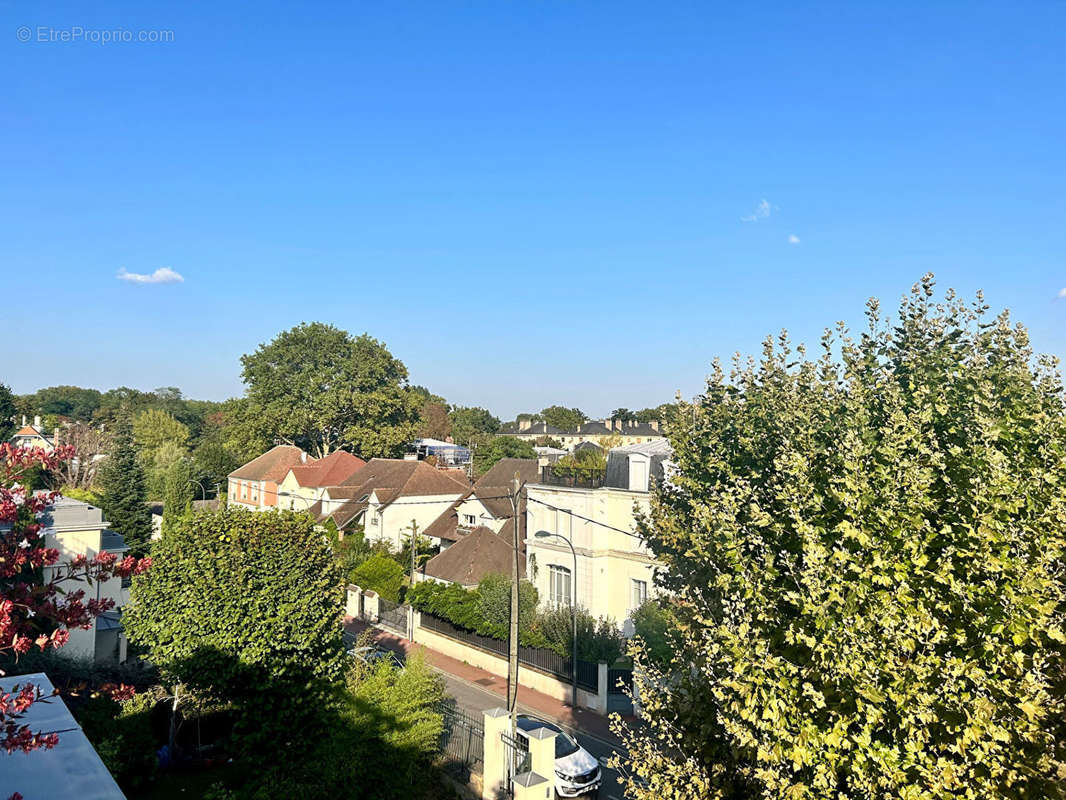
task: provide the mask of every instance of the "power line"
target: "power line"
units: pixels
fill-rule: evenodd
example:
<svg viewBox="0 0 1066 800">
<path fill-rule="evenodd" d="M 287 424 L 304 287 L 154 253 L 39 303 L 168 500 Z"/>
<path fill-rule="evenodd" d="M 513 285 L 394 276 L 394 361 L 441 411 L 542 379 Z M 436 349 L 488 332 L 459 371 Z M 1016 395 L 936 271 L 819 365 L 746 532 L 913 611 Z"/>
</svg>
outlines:
<svg viewBox="0 0 1066 800">
<path fill-rule="evenodd" d="M 642 536 L 638 534 L 618 528 L 578 514 L 568 509 L 557 507 L 545 502 L 529 496 L 527 491 L 527 501 L 537 503 L 550 509 L 569 514 L 573 517 L 598 526 L 644 541 Z"/>
</svg>

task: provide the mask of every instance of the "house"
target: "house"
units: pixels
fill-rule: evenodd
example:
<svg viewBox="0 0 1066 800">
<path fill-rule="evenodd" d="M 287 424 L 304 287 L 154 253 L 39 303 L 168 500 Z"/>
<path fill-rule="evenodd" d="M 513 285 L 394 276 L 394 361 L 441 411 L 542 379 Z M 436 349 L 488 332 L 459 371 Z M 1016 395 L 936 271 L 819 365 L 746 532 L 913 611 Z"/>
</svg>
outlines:
<svg viewBox="0 0 1066 800">
<path fill-rule="evenodd" d="M 31 731 L 58 732 L 58 742 L 52 749 L 42 748 L 26 753 L 3 754 L 3 768 L 0 772 L 0 797 L 10 797 L 23 792 L 27 798 L 47 798 L 51 800 L 125 800 L 125 796 L 77 722 L 45 673 L 0 677 L 0 692 L 8 693 L 27 684 L 36 686 L 47 700 L 33 703 L 16 721 L 16 725 L 26 725 Z"/>
<path fill-rule="evenodd" d="M 313 460 L 302 450 L 294 446 L 279 445 L 233 471 L 228 476 L 228 499 L 230 504 L 256 510 L 270 510 L 279 507 L 278 487 L 293 466 L 306 464 Z"/>
<path fill-rule="evenodd" d="M 291 466 L 278 486 L 279 503 L 280 507 L 306 511 L 323 498 L 324 491 L 327 487 L 340 485 L 368 463 L 346 451 L 338 450 L 323 458 Z"/>
<path fill-rule="evenodd" d="M 374 458 L 337 487 L 325 487 L 321 501 L 320 515 L 333 515 L 338 512 L 343 517 L 344 527 L 338 522 L 340 528 L 362 525 L 368 541 L 385 541 L 397 551 L 410 536 L 412 521 L 421 533 L 447 509 L 472 488 L 462 470 L 440 469 L 422 461 Z"/>
<path fill-rule="evenodd" d="M 438 544 L 445 550 L 480 526 L 498 533 L 513 515 L 513 508 L 509 495 L 514 476 L 518 472 L 521 484 L 537 480 L 539 474 L 538 461 L 531 459 L 503 458 L 487 471 L 471 488 L 427 527 L 423 532 L 434 544 Z M 520 514 L 524 508 L 524 501 L 520 499 Z"/>
<path fill-rule="evenodd" d="M 571 450 L 577 445 L 588 442 L 598 445 L 613 443 L 623 446 L 648 443 L 666 439 L 657 421 L 647 422 L 628 421 L 612 418 L 611 419 L 586 421 L 572 430 L 563 430 L 542 422 L 519 421 L 514 429 L 502 432 L 497 435 L 515 437 L 531 443 L 546 437 L 556 440 L 567 450 Z"/>
<path fill-rule="evenodd" d="M 443 583 L 455 583 L 467 588 L 476 587 L 485 576 L 492 574 L 512 575 L 514 517 L 504 522 L 498 532 L 484 526 L 476 527 L 451 546 L 427 561 L 417 579 L 432 580 Z M 521 578 L 525 576 L 525 559 L 521 558 L 519 565 Z"/>
<path fill-rule="evenodd" d="M 578 485 L 552 474 L 551 467 L 542 469 L 540 481 L 527 486 L 526 537 L 525 541 L 527 574 L 538 589 L 542 604 L 569 606 L 571 599 L 595 616 L 607 617 L 624 626 L 636 608 L 655 593 L 653 574 L 657 564 L 644 542 L 636 534 L 636 513 L 649 510 L 650 489 L 668 473 L 672 451 L 668 442 L 661 440 L 614 448 L 608 452 L 606 469 L 596 480 Z M 572 543 L 576 557 L 572 552 L 566 540 Z"/>
<path fill-rule="evenodd" d="M 41 521 L 46 539 L 46 547 L 59 550 L 59 559 L 54 566 L 46 567 L 44 577 L 46 582 L 78 556 L 84 555 L 90 558 L 102 552 L 112 552 L 120 557 L 128 550 L 122 536 L 108 529 L 101 509 L 81 501 L 60 497 L 43 513 Z M 73 628 L 69 630 L 69 639 L 63 650 L 64 655 L 103 664 L 114 664 L 126 661 L 127 642 L 121 624 L 122 609 L 129 601 L 129 580 L 115 576 L 105 580 L 76 586 L 86 592 L 86 599 L 112 599 L 116 603 L 114 608 L 93 620 L 89 629 Z"/>
<path fill-rule="evenodd" d="M 35 416 L 32 425 L 27 425 L 26 416 L 22 416 L 22 427 L 12 436 L 10 441 L 13 446 L 31 449 L 39 449 L 49 452 L 55 449 L 59 436 L 59 431 L 57 427 L 55 433 L 50 437 L 44 430 L 40 416 Z"/>
</svg>

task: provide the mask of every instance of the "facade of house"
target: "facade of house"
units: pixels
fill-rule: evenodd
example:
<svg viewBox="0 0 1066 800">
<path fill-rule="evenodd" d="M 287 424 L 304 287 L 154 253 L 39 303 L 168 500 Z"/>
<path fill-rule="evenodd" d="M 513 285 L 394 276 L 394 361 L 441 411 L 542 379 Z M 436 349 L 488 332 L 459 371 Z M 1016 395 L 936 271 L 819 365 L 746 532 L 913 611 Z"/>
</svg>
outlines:
<svg viewBox="0 0 1066 800">
<path fill-rule="evenodd" d="M 561 443 L 563 448 L 570 451 L 577 445 L 588 442 L 601 446 L 605 443 L 616 443 L 621 446 L 649 443 L 666 439 L 657 421 L 646 423 L 617 419 L 589 420 L 572 430 L 563 430 L 542 422 L 519 421 L 515 430 L 503 431 L 498 435 L 515 437 L 532 443 L 544 437 L 549 437 Z"/>
<path fill-rule="evenodd" d="M 51 437 L 44 429 L 40 416 L 35 416 L 32 425 L 27 424 L 26 416 L 22 416 L 22 427 L 12 436 L 10 441 L 12 445 L 29 449 L 38 449 L 50 452 L 55 449 L 59 434 L 58 427 Z"/>
<path fill-rule="evenodd" d="M 340 485 L 364 466 L 367 462 L 345 451 L 336 451 L 325 458 L 292 465 L 278 486 L 279 507 L 297 510 L 308 510 L 322 499 L 327 487 Z"/>
<path fill-rule="evenodd" d="M 231 505 L 258 510 L 270 510 L 279 507 L 279 486 L 293 466 L 303 465 L 314 461 L 303 451 L 295 446 L 279 445 L 233 471 L 228 476 L 228 500 Z"/>
<path fill-rule="evenodd" d="M 665 439 L 611 449 L 608 454 L 606 472 L 594 488 L 577 488 L 550 482 L 550 469 L 542 472 L 542 482 L 527 486 L 526 531 L 526 573 L 537 588 L 543 604 L 569 606 L 571 599 L 597 617 L 608 617 L 627 629 L 632 613 L 646 600 L 655 596 L 654 575 L 656 564 L 644 541 L 636 535 L 636 509 L 643 513 L 649 509 L 650 488 L 668 472 L 671 449 Z M 567 542 L 555 535 L 562 535 L 573 544 L 577 563 Z M 548 538 L 538 537 L 537 533 L 556 534 Z"/>
<path fill-rule="evenodd" d="M 368 541 L 386 541 L 394 550 L 400 550 L 411 534 L 412 521 L 422 536 L 429 526 L 471 488 L 465 473 L 460 470 L 440 469 L 421 461 L 400 459 L 373 459 L 337 487 L 324 487 L 319 507 L 320 519 L 330 514 L 341 530 L 348 526 L 362 525 Z"/>
<path fill-rule="evenodd" d="M 46 581 L 81 554 L 92 557 L 102 552 L 112 552 L 120 557 L 128 550 L 122 536 L 107 529 L 102 510 L 85 502 L 61 497 L 42 516 L 47 547 L 58 549 L 60 556 L 56 566 L 44 568 Z M 121 625 L 122 608 L 129 602 L 128 579 L 113 577 L 103 581 L 94 581 L 91 586 L 83 584 L 76 587 L 86 591 L 86 600 L 94 597 L 99 600 L 113 599 L 116 608 L 96 618 L 89 629 L 74 628 L 69 631 L 69 639 L 63 650 L 66 655 L 103 664 L 121 663 L 126 660 L 126 638 Z"/>
</svg>

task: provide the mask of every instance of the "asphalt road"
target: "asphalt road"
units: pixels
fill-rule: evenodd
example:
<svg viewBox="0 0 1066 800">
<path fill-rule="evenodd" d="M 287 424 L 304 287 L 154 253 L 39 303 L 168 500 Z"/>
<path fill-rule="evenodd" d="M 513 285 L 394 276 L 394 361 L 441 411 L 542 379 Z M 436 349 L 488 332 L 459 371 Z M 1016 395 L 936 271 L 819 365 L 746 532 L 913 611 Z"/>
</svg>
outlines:
<svg viewBox="0 0 1066 800">
<path fill-rule="evenodd" d="M 613 770 L 602 766 L 607 758 L 615 752 L 615 744 L 569 726 L 556 720 L 551 720 L 572 734 L 586 750 L 600 761 L 603 772 L 603 781 L 598 793 L 591 793 L 583 797 L 601 800 L 623 800 L 624 796 L 618 774 Z M 468 713 L 479 715 L 486 710 L 504 706 L 503 698 L 493 692 L 439 670 L 446 682 L 447 692 L 456 699 L 457 705 Z M 534 710 L 525 708 L 519 702 L 519 711 L 538 716 Z"/>
</svg>

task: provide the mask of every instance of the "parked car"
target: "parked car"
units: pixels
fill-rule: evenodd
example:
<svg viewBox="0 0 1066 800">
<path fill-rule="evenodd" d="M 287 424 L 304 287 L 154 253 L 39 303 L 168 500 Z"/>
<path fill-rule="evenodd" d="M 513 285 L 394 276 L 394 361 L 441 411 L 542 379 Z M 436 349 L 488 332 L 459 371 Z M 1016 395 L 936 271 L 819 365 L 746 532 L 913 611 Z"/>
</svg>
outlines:
<svg viewBox="0 0 1066 800">
<path fill-rule="evenodd" d="M 556 733 L 555 744 L 555 788 L 557 796 L 568 798 L 580 796 L 597 790 L 601 784 L 602 776 L 599 762 L 569 734 L 556 724 L 528 715 L 518 715 L 516 719 L 518 736 L 528 741 L 530 732 L 539 728 L 546 728 Z"/>
<path fill-rule="evenodd" d="M 383 661 L 388 661 L 398 668 L 402 670 L 405 666 L 404 662 L 398 654 L 386 648 L 372 645 L 372 646 L 359 647 L 348 650 L 348 655 L 353 658 L 360 660 L 369 665 L 373 666 Z"/>
</svg>

